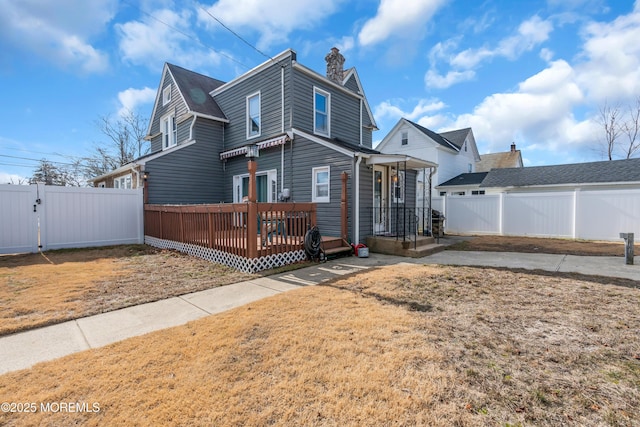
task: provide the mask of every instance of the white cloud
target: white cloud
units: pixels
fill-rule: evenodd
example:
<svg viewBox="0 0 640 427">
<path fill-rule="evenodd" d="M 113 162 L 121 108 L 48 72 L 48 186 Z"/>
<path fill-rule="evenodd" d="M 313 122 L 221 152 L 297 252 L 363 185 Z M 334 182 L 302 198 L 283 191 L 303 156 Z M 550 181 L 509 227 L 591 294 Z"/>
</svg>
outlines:
<svg viewBox="0 0 640 427">
<path fill-rule="evenodd" d="M 28 184 L 28 178 L 26 177 L 15 174 L 11 174 L 4 172 L 0 172 L 0 185 L 3 184 Z"/>
<path fill-rule="evenodd" d="M 115 25 L 120 37 L 119 46 L 122 55 L 122 59 L 135 65 L 145 65 L 155 70 L 163 65 L 164 61 L 176 62 L 187 68 L 199 68 L 205 66 L 220 64 L 220 54 L 213 51 L 198 43 L 192 34 L 193 20 L 193 15 L 189 10 L 175 11 L 167 9 L 160 9 L 151 13 L 153 18 L 146 16 L 140 21 L 132 21 Z"/>
<path fill-rule="evenodd" d="M 420 99 L 415 107 L 410 111 L 404 111 L 398 106 L 393 104 L 389 101 L 385 101 L 376 106 L 374 110 L 374 115 L 377 121 L 379 120 L 390 119 L 397 120 L 401 118 L 405 118 L 411 120 L 416 120 L 430 113 L 441 110 L 447 106 L 441 100 L 427 99 Z"/>
<path fill-rule="evenodd" d="M 496 57 L 504 57 L 512 60 L 517 58 L 523 53 L 531 50 L 548 39 L 553 27 L 550 21 L 542 19 L 536 15 L 521 23 L 516 34 L 505 38 L 499 42 L 495 48 L 490 48 L 484 47 L 476 49 L 468 49 L 456 55 L 451 59 L 450 63 L 454 68 L 470 69 L 475 67 L 484 61 Z"/>
<path fill-rule="evenodd" d="M 287 42 L 289 34 L 296 29 L 308 30 L 313 28 L 313 23 L 321 21 L 335 12 L 338 5 L 344 0 L 326 0 L 322 1 L 310 0 L 220 0 L 204 10 L 198 10 L 198 22 L 211 30 L 227 31 L 208 14 L 214 16 L 227 26 L 240 33 L 255 32 L 260 34 L 257 46 L 261 49 L 266 49 L 274 44 Z"/>
<path fill-rule="evenodd" d="M 446 2 L 446 0 L 415 0 L 411 1 L 399 0 L 381 0 L 376 16 L 372 18 L 365 23 L 358 36 L 359 43 L 364 46 L 374 45 L 383 41 L 392 36 L 421 38 L 425 30 L 425 25 L 433 16 Z"/>
<path fill-rule="evenodd" d="M 517 90 L 511 93 L 498 93 L 487 97 L 474 109 L 473 113 L 460 116 L 456 119 L 455 127 L 472 126 L 476 139 L 485 143 L 484 149 L 492 152 L 505 150 L 511 142 L 517 139 L 524 139 L 529 149 L 542 148 L 553 151 L 567 148 L 575 144 L 583 144 L 592 141 L 592 126 L 588 121 L 580 122 L 574 118 L 573 109 L 584 102 L 584 94 L 576 82 L 575 70 L 565 61 L 559 60 L 537 74 L 520 83 Z"/>
<path fill-rule="evenodd" d="M 29 51 L 63 68 L 76 68 L 86 73 L 101 72 L 108 67 L 108 55 L 92 46 L 89 40 L 107 30 L 107 26 L 116 13 L 117 0 L 62 0 L 54 2 L 47 0 L 24 0 L 12 2 L 4 2 L 0 10 L 0 20 L 3 24 L 0 30 L 0 38 Z"/>
<path fill-rule="evenodd" d="M 121 105 L 121 107 L 118 112 L 118 116 L 123 116 L 130 112 L 135 112 L 140 105 L 151 103 L 155 101 L 156 91 L 148 87 L 145 87 L 141 89 L 130 88 L 118 93 L 118 99 Z"/>
<path fill-rule="evenodd" d="M 581 58 L 582 62 L 576 66 L 579 73 L 578 80 L 587 92 L 591 99 L 598 103 L 602 103 L 606 100 L 613 101 L 623 101 L 636 96 L 640 93 L 640 37 L 640 1 L 637 1 L 634 12 L 627 15 L 619 17 L 610 23 L 592 23 L 586 26 L 583 33 L 585 41 Z"/>
<path fill-rule="evenodd" d="M 425 83 L 428 88 L 444 89 L 452 86 L 460 82 L 472 80 L 475 76 L 475 72 L 471 70 L 459 71 L 450 71 L 445 75 L 443 76 L 439 74 L 434 70 L 428 70 L 425 76 Z"/>
</svg>

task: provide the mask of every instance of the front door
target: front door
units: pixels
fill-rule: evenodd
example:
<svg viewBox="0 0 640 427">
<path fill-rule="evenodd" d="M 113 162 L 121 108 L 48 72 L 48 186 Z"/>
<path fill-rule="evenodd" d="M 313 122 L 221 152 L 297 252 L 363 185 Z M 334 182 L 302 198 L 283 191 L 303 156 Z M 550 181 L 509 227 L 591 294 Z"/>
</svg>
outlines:
<svg viewBox="0 0 640 427">
<path fill-rule="evenodd" d="M 373 228 L 375 234 L 382 234 L 387 231 L 388 211 L 388 202 L 387 198 L 388 192 L 387 188 L 388 184 L 387 171 L 386 167 L 375 165 L 374 168 L 374 181 L 373 185 L 374 189 L 373 212 Z"/>
</svg>

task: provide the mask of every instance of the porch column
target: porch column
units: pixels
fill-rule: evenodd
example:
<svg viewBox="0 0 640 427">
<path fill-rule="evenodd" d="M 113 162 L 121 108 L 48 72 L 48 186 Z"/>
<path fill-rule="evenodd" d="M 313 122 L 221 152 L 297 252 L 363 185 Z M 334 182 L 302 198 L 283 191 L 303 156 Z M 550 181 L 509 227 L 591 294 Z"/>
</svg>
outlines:
<svg viewBox="0 0 640 427">
<path fill-rule="evenodd" d="M 257 223 L 258 219 L 257 200 L 256 175 L 257 169 L 257 163 L 252 157 L 248 162 L 249 180 L 247 214 L 247 229 L 246 227 L 247 234 L 246 238 L 247 244 L 247 258 L 257 258 Z"/>
</svg>

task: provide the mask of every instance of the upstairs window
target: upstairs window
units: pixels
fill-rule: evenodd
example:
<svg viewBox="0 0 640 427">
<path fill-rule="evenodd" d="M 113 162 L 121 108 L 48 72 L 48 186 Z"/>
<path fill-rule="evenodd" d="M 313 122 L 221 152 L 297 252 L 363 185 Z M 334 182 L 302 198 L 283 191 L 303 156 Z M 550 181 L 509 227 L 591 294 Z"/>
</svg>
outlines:
<svg viewBox="0 0 640 427">
<path fill-rule="evenodd" d="M 173 147 L 177 144 L 177 127 L 174 113 L 169 115 L 165 116 L 161 119 L 162 145 L 163 150 Z"/>
<path fill-rule="evenodd" d="M 260 95 L 259 91 L 258 93 L 251 95 L 247 97 L 247 138 L 251 138 L 253 137 L 260 136 L 261 132 L 261 116 Z"/>
<path fill-rule="evenodd" d="M 330 203 L 330 166 L 324 166 L 322 167 L 317 167 L 312 169 L 312 202 L 321 203 Z"/>
<path fill-rule="evenodd" d="M 314 88 L 314 133 L 325 136 L 330 136 L 330 94 L 318 88 Z"/>
<path fill-rule="evenodd" d="M 169 85 L 163 89 L 163 106 L 166 106 L 171 100 L 171 85 Z"/>
<path fill-rule="evenodd" d="M 408 131 L 402 131 L 401 136 L 401 145 L 408 145 Z"/>
</svg>

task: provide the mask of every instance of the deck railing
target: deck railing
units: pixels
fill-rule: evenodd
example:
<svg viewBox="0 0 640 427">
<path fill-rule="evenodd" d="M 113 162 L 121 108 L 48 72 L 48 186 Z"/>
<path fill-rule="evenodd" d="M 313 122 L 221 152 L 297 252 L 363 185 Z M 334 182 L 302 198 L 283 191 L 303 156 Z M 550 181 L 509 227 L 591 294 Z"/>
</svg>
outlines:
<svg viewBox="0 0 640 427">
<path fill-rule="evenodd" d="M 246 203 L 198 205 L 145 205 L 145 235 L 159 239 L 189 244 L 220 251 L 249 259 L 301 250 L 303 246 L 304 235 L 309 227 L 316 224 L 316 205 L 312 203 Z"/>
</svg>

